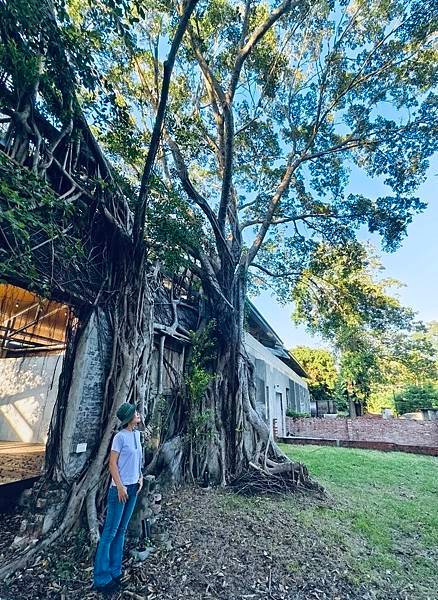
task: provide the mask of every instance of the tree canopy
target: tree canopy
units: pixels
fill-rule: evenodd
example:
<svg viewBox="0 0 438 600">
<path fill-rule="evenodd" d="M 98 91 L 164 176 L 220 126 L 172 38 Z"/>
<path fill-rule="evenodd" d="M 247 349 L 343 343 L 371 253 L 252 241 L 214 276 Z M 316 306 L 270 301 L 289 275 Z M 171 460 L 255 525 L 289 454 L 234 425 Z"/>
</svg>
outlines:
<svg viewBox="0 0 438 600">
<path fill-rule="evenodd" d="M 434 408 L 438 408 L 438 388 L 430 383 L 420 386 L 410 385 L 395 395 L 394 400 L 395 408 L 400 415 L 410 412 L 415 412 L 422 409 Z"/>
<path fill-rule="evenodd" d="M 322 400 L 333 399 L 338 374 L 333 353 L 327 350 L 310 348 L 305 346 L 297 346 L 290 350 L 304 368 L 308 376 L 309 389 L 315 400 Z"/>
<path fill-rule="evenodd" d="M 427 173 L 428 159 L 436 147 L 435 51 L 432 39 L 438 11 L 434 2 L 381 1 L 247 2 L 236 5 L 228 0 L 199 1 L 190 22 L 169 88 L 169 99 L 155 171 L 170 197 L 181 197 L 190 211 L 171 211 L 182 229 L 196 217 L 204 223 L 196 226 L 197 234 L 181 240 L 181 248 L 199 267 L 213 294 L 230 302 L 230 290 L 239 274 L 252 270 L 254 286 L 270 286 L 283 299 L 292 293 L 303 272 L 317 253 L 327 247 L 354 246 L 356 231 L 364 225 L 381 235 L 386 249 L 396 248 L 414 214 L 425 206 L 414 192 Z M 121 171 L 134 185 L 138 185 L 160 98 L 163 64 L 183 4 L 121 2 L 104 8 L 101 4 L 72 2 L 59 6 L 67 58 L 82 86 L 81 106 L 93 123 L 93 130 Z M 386 193 L 379 197 L 348 193 L 348 184 L 352 165 L 385 182 Z"/>
<path fill-rule="evenodd" d="M 338 356 L 341 383 L 365 404 L 375 385 L 400 384 L 429 380 L 436 377 L 436 353 L 428 337 L 425 325 L 417 320 L 414 311 L 403 306 L 395 294 L 401 283 L 395 280 L 381 277 L 382 267 L 376 256 L 364 246 L 354 243 L 338 249 L 323 246 L 315 253 L 307 268 L 302 274 L 293 292 L 295 307 L 293 317 L 296 322 L 306 324 L 310 331 L 320 334 L 331 343 Z"/>
<path fill-rule="evenodd" d="M 413 315 L 386 293 L 391 281 L 374 282 L 371 277 L 372 261 L 355 238 L 360 228 L 379 233 L 386 249 L 396 249 L 414 214 L 425 207 L 415 190 L 427 174 L 428 160 L 436 148 L 436 48 L 432 45 L 438 10 L 433 1 L 329 0 L 299 3 L 292 0 L 232 2 L 225 0 L 190 2 L 97 2 L 17 0 L 14 4 L 1 2 L 3 44 L 0 58 L 4 77 L 0 94 L 7 121 L 23 120 L 24 140 L 10 151 L 20 163 L 31 141 L 38 146 L 31 167 L 39 175 L 53 165 L 65 176 L 54 151 L 75 133 L 88 143 L 87 151 L 97 165 L 92 176 L 81 182 L 81 199 L 99 192 L 98 212 L 113 225 L 120 241 L 125 240 L 131 227 L 147 237 L 150 258 L 168 261 L 171 268 L 185 260 L 201 279 L 207 296 L 243 323 L 243 300 L 249 279 L 254 291 L 267 286 L 282 300 L 295 300 L 297 318 L 325 335 L 335 335 L 349 379 L 367 390 L 367 373 L 378 371 L 373 355 L 392 363 L 416 363 L 416 369 L 429 368 L 429 341 L 414 332 Z M 352 166 L 385 183 L 384 196 L 348 193 Z M 48 145 L 45 139 L 49 114 L 59 133 Z M 104 196 L 109 185 L 116 191 L 116 205 L 108 207 Z M 84 148 L 79 145 L 69 159 L 76 162 Z M 74 204 L 77 194 L 65 191 L 63 198 Z M 8 228 L 24 221 L 12 214 Z M 12 98 L 19 104 L 15 112 L 8 105 Z M 392 347 L 392 356 L 384 356 L 384 349 Z M 174 39 L 182 46 L 176 56 Z"/>
</svg>

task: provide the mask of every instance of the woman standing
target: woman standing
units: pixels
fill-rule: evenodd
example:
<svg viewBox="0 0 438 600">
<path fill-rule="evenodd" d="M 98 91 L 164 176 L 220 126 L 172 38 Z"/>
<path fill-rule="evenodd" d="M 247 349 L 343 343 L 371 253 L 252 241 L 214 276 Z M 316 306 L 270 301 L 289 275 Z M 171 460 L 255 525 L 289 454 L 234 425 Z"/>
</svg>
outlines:
<svg viewBox="0 0 438 600">
<path fill-rule="evenodd" d="M 109 464 L 112 481 L 108 494 L 107 515 L 94 561 L 94 590 L 102 592 L 110 592 L 115 590 L 120 586 L 123 552 L 126 530 L 135 507 L 137 497 L 143 485 L 142 468 L 142 452 L 140 434 L 136 429 L 140 421 L 140 416 L 131 403 L 123 403 L 117 411 L 117 416 L 121 423 L 122 428 L 113 438 Z"/>
</svg>

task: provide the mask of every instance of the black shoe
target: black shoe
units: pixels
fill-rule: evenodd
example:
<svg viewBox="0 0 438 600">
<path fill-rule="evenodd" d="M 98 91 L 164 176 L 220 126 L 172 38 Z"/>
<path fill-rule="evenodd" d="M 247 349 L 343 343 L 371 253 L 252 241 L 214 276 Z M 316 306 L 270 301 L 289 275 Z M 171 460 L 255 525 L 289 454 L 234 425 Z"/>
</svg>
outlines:
<svg viewBox="0 0 438 600">
<path fill-rule="evenodd" d="M 102 586 L 94 585 L 92 590 L 100 593 L 105 594 L 111 593 L 117 590 L 119 586 L 114 579 L 108 583 Z"/>
</svg>

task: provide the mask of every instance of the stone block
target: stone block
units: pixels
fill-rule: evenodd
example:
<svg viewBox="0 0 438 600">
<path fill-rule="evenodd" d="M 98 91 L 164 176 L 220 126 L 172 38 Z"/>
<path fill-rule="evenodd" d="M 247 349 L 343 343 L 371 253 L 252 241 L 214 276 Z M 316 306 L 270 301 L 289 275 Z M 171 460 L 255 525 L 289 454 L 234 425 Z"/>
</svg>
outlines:
<svg viewBox="0 0 438 600">
<path fill-rule="evenodd" d="M 153 547 L 149 547 L 142 551 L 137 550 L 133 550 L 131 551 L 131 555 L 134 559 L 139 561 L 142 562 L 146 560 L 155 550 L 155 548 Z"/>
<path fill-rule="evenodd" d="M 15 536 L 15 537 L 11 545 L 14 548 L 19 548 L 27 541 L 25 537 L 23 536 Z"/>
<path fill-rule="evenodd" d="M 25 519 L 23 519 L 20 524 L 20 530 L 19 528 L 20 533 L 24 533 L 26 530 L 28 526 L 28 521 Z"/>
</svg>

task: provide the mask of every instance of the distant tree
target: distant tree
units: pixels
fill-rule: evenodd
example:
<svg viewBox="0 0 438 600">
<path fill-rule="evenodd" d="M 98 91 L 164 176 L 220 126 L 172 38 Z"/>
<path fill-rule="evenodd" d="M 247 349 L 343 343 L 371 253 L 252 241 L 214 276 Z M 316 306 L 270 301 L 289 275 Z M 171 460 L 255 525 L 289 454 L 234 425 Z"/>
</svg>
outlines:
<svg viewBox="0 0 438 600">
<path fill-rule="evenodd" d="M 367 401 L 367 411 L 374 413 L 381 413 L 383 408 L 390 408 L 398 412 L 395 402 L 395 395 L 410 387 L 415 387 L 422 390 L 424 386 L 437 384 L 438 375 L 438 357 L 437 348 L 433 342 L 433 329 L 429 324 L 423 325 L 419 323 L 415 330 L 409 334 L 403 331 L 393 335 L 391 339 L 387 339 L 384 344 L 380 342 L 379 349 L 377 377 L 371 384 L 371 392 Z"/>
<path fill-rule="evenodd" d="M 334 356 L 330 351 L 323 349 L 317 349 L 304 346 L 298 346 L 290 350 L 293 354 L 303 366 L 309 376 L 308 381 L 309 389 L 312 395 L 315 400 L 333 400 L 336 382 L 338 375 L 336 368 Z"/>
<path fill-rule="evenodd" d="M 338 406 L 343 402 L 360 403 L 364 408 L 376 386 L 397 386 L 434 380 L 436 376 L 436 353 L 430 340 L 430 330 L 415 319 L 415 313 L 401 305 L 393 291 L 402 285 L 397 280 L 378 278 L 382 268 L 378 260 L 369 249 L 355 242 L 340 249 L 332 249 L 322 246 L 316 250 L 307 270 L 302 276 L 293 294 L 295 304 L 294 321 L 306 324 L 311 331 L 321 334 L 332 343 L 339 357 L 339 381 L 337 387 Z"/>
<path fill-rule="evenodd" d="M 437 353 L 438 353 L 438 321 L 431 321 L 427 323 L 426 324 L 426 329 L 425 336 L 427 340 L 431 343 Z"/>
<path fill-rule="evenodd" d="M 417 371 L 418 375 L 416 381 L 426 382 L 429 380 L 436 381 L 438 377 L 438 321 L 432 321 L 425 324 L 421 330 L 413 334 L 412 338 L 412 342 L 417 348 L 419 352 L 418 358 L 421 359 L 422 350 L 430 353 L 431 348 L 435 359 L 435 368 L 433 372 L 424 371 L 421 367 L 421 360 Z"/>
<path fill-rule="evenodd" d="M 372 390 L 367 402 L 367 412 L 371 414 L 382 414 L 383 409 L 391 409 L 394 415 L 397 411 L 396 410 L 394 399 L 394 391 L 390 387 L 386 386 L 378 386 Z"/>
<path fill-rule="evenodd" d="M 350 404 L 349 395 L 346 382 L 341 378 L 341 374 L 339 374 L 335 386 L 334 397 L 336 404 L 336 408 L 338 413 L 349 414 L 350 410 Z"/>
<path fill-rule="evenodd" d="M 399 414 L 403 414 L 417 411 L 423 408 L 438 408 L 438 387 L 430 383 L 420 386 L 411 385 L 407 387 L 396 395 L 394 399 L 396 408 Z"/>
<path fill-rule="evenodd" d="M 353 416 L 361 414 L 366 406 L 372 389 L 372 385 L 379 373 L 378 364 L 378 355 L 364 345 L 358 345 L 355 349 L 346 350 L 341 354 L 340 369 L 340 376 L 341 388 L 346 398 L 348 409 Z"/>
</svg>

